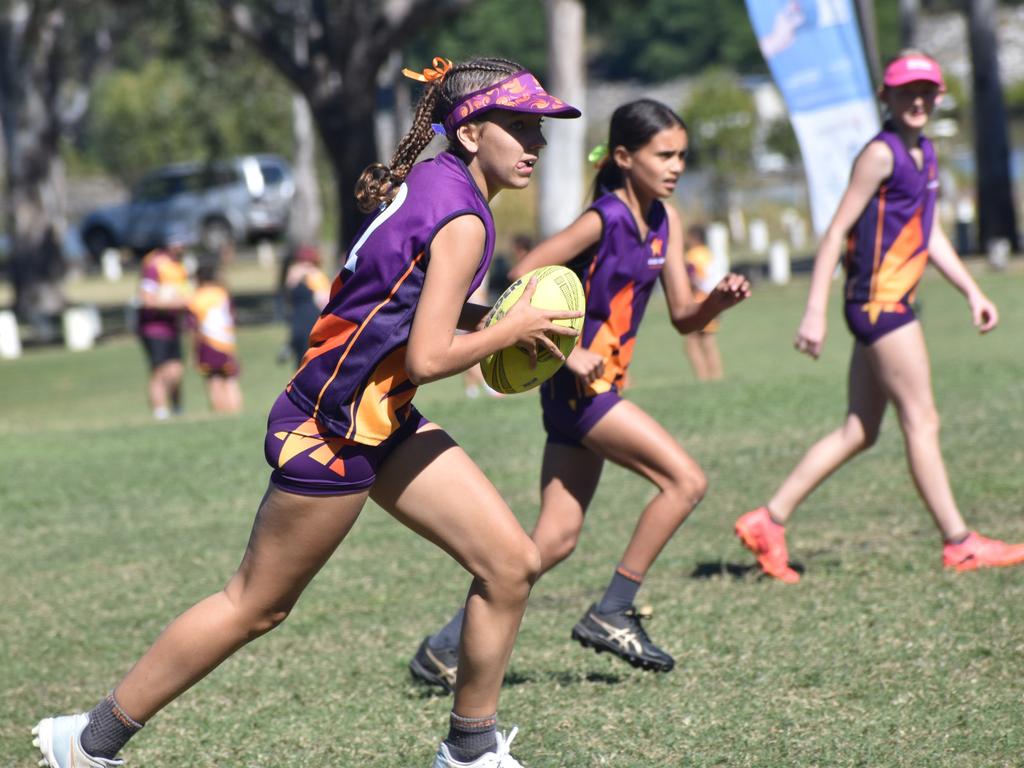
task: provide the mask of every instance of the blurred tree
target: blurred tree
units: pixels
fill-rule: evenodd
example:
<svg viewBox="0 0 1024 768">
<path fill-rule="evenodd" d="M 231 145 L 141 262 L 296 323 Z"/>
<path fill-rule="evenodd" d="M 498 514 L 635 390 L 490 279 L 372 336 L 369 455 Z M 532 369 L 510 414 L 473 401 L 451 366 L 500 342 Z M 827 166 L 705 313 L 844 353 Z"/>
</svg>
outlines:
<svg viewBox="0 0 1024 768">
<path fill-rule="evenodd" d="M 429 26 L 418 31 L 403 48 L 406 61 L 427 62 L 439 55 L 455 60 L 460 60 L 481 55 L 506 57 L 522 64 L 547 84 L 547 40 L 545 32 L 545 8 L 542 0 L 480 0 L 460 11 L 441 27 Z"/>
<path fill-rule="evenodd" d="M 712 172 L 714 192 L 712 206 L 716 215 L 726 215 L 729 203 L 729 180 L 739 178 L 749 171 L 755 131 L 755 107 L 752 95 L 740 85 L 734 73 L 718 68 L 705 71 L 697 80 L 681 113 L 688 124 L 693 166 Z"/>
<path fill-rule="evenodd" d="M 976 163 L 978 171 L 977 186 L 977 203 L 980 244 L 985 249 L 996 239 L 1006 239 L 1016 251 L 1019 243 L 1009 162 L 1010 155 L 1005 108 L 999 71 L 996 29 L 996 0 L 965 0 L 967 12 L 972 65 L 974 130 Z"/>
<path fill-rule="evenodd" d="M 784 117 L 773 121 L 767 126 L 764 140 L 766 149 L 782 155 L 791 163 L 798 162 L 801 158 L 799 144 L 791 122 L 788 117 Z"/>
<path fill-rule="evenodd" d="M 301 4 L 264 0 L 217 0 L 220 8 L 233 28 L 280 71 L 307 100 L 335 177 L 341 234 L 338 245 L 342 245 L 355 234 L 362 217 L 355 206 L 352 190 L 365 165 L 377 156 L 375 141 L 376 75 L 391 53 L 405 46 L 416 33 L 433 24 L 438 24 L 469 5 L 474 0 L 339 0 L 329 3 L 324 0 L 312 0 L 307 17 Z M 308 55 L 305 61 L 296 56 L 294 41 L 300 32 L 308 38 Z"/>
<path fill-rule="evenodd" d="M 917 24 L 920 7 L 920 0 L 899 0 L 900 22 L 900 45 L 904 48 L 913 48 L 918 46 L 917 35 Z"/>
<path fill-rule="evenodd" d="M 86 112 L 92 75 L 108 49 L 114 17 L 105 3 L 82 0 L 9 0 L 0 9 L 0 116 L 6 161 L 4 222 L 11 242 L 10 271 L 15 294 L 15 309 L 19 317 L 32 323 L 39 337 L 55 334 L 51 319 L 65 305 L 61 283 L 63 272 L 62 245 L 66 219 L 66 196 L 64 170 L 59 151 L 62 136 L 74 130 Z"/>
<path fill-rule="evenodd" d="M 580 120 L 551 120 L 544 125 L 548 144 L 539 173 L 538 223 L 541 237 L 549 237 L 572 223 L 584 202 L 585 121 Z M 545 0 L 548 33 L 549 86 L 552 92 L 583 111 L 585 107 L 585 12 L 582 0 Z"/>
<path fill-rule="evenodd" d="M 635 5 L 614 0 L 593 0 L 587 3 L 589 31 L 594 41 L 592 73 L 606 79 L 634 79 L 660 81 L 686 75 L 695 75 L 708 66 L 722 66 L 745 72 L 765 72 L 765 66 L 750 24 L 743 0 L 717 0 L 712 9 L 705 0 L 647 0 L 640 11 Z"/>
</svg>

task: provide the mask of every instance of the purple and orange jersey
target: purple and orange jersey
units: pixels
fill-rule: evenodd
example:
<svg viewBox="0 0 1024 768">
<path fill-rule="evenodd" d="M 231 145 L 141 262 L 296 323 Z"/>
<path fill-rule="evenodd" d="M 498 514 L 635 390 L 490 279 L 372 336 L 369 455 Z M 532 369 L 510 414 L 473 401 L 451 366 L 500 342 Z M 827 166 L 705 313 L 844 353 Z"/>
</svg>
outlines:
<svg viewBox="0 0 1024 768">
<path fill-rule="evenodd" d="M 186 299 L 190 290 L 188 274 L 184 266 L 161 249 L 148 253 L 141 265 L 141 292 L 159 296 L 174 295 Z M 182 314 L 180 311 L 144 307 L 139 309 L 138 320 L 138 330 L 140 335 L 151 338 L 174 339 L 180 334 L 179 320 Z"/>
<path fill-rule="evenodd" d="M 333 284 L 330 299 L 310 333 L 310 346 L 286 391 L 298 407 L 337 436 L 368 445 L 379 445 L 415 414 L 411 404 L 416 388 L 409 380 L 405 366 L 408 339 L 431 255 L 430 246 L 437 232 L 452 219 L 464 215 L 479 216 L 486 229 L 485 251 L 468 292 L 475 290 L 486 274 L 494 249 L 494 228 L 490 209 L 463 162 L 446 151 L 435 157 L 415 165 L 391 202 L 376 212 L 364 225 Z"/>
<path fill-rule="evenodd" d="M 892 174 L 881 186 L 849 233 L 845 263 L 846 271 L 845 298 L 848 303 L 861 305 L 873 323 L 882 312 L 906 313 L 927 263 L 929 243 L 939 183 L 935 151 L 931 142 L 922 136 L 919 141 L 924 163 L 919 169 L 897 133 L 887 126 L 871 141 L 883 141 L 891 149 L 894 162 Z"/>
<path fill-rule="evenodd" d="M 197 364 L 200 371 L 206 374 L 237 375 L 238 371 L 236 352 L 235 326 L 231 303 L 228 293 L 221 285 L 207 284 L 199 287 L 189 302 L 189 310 L 195 330 L 195 344 Z"/>
<path fill-rule="evenodd" d="M 573 400 L 621 389 L 632 357 L 636 334 L 655 283 L 660 276 L 665 260 L 665 250 L 668 238 L 668 220 L 665 208 L 660 201 L 653 201 L 647 222 L 648 234 L 642 238 L 630 208 L 613 192 L 608 192 L 589 207 L 600 215 L 602 222 L 602 235 L 583 280 L 586 297 L 586 311 L 580 345 L 604 358 L 603 377 L 587 385 L 564 367 L 542 386 L 542 397 Z"/>
</svg>

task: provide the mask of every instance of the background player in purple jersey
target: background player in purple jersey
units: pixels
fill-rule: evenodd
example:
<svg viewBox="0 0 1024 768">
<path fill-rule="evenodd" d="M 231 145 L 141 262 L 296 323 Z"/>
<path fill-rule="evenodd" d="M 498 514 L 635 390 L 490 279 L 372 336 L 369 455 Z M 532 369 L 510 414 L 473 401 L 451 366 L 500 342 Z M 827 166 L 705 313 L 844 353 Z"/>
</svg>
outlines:
<svg viewBox="0 0 1024 768">
<path fill-rule="evenodd" d="M 304 589 L 348 533 L 369 496 L 405 525 L 444 548 L 472 574 L 462 644 L 462 666 L 448 736 L 439 748 L 433 766 L 520 766 L 507 750 L 515 732 L 507 738 L 496 732 L 496 709 L 501 683 L 530 589 L 541 567 L 538 551 L 491 483 L 443 430 L 421 418 L 410 401 L 416 385 L 460 373 L 489 354 L 513 344 L 560 354 L 550 334 L 576 335 L 553 322 L 579 313 L 543 311 L 530 305 L 534 283 L 503 320 L 475 333 L 456 335 L 456 328 L 475 329 L 489 308 L 466 305 L 467 298 L 486 273 L 495 237 L 488 201 L 502 189 L 527 187 L 543 142 L 541 116 L 578 117 L 580 112 L 545 92 L 535 78 L 516 63 L 501 59 L 477 59 L 458 65 L 439 59 L 419 77 L 428 83 L 408 132 L 389 165 L 370 165 L 357 186 L 357 198 L 365 209 L 375 210 L 350 248 L 327 305 L 312 332 L 303 364 L 271 411 L 264 449 L 274 469 L 240 567 L 223 590 L 203 600 L 174 620 L 115 688 L 88 713 L 45 719 L 35 728 L 45 763 L 55 768 L 110 766 L 121 747 L 145 722 L 247 642 L 277 626 L 287 615 Z M 432 122 L 443 122 L 450 148 L 429 161 L 413 164 L 433 135 Z"/>
<path fill-rule="evenodd" d="M 939 427 L 930 378 L 930 364 L 921 328 L 910 305 L 928 259 L 967 298 L 974 325 L 985 334 L 998 324 L 998 312 L 965 268 L 933 215 L 938 183 L 934 149 L 922 132 L 945 86 L 938 63 L 918 51 L 906 50 L 887 66 L 880 98 L 890 114 L 882 132 L 868 143 L 855 162 L 848 188 L 818 249 L 806 309 L 795 340 L 796 349 L 817 359 L 826 336 L 826 309 L 831 278 L 847 239 L 845 317 L 855 341 L 849 368 L 847 417 L 843 425 L 813 445 L 765 506 L 742 515 L 736 523 L 736 532 L 767 574 L 790 584 L 799 581 L 799 573 L 789 566 L 783 527 L 796 507 L 831 473 L 875 442 L 887 403 L 895 404 L 913 481 L 944 539 L 943 565 L 960 571 L 1024 562 L 1024 547 L 982 537 L 967 528 L 952 493 L 939 447 Z"/>
<path fill-rule="evenodd" d="M 659 491 L 642 511 L 632 537 L 601 600 L 591 606 L 571 632 L 583 646 L 610 651 L 638 668 L 671 671 L 675 660 L 649 640 L 633 602 L 643 578 L 668 540 L 704 495 L 707 483 L 703 472 L 669 432 L 642 409 L 618 395 L 631 359 L 637 331 L 655 282 L 661 278 L 674 327 L 681 333 L 697 332 L 721 312 L 749 296 L 749 282 L 737 275 L 726 275 L 702 303 L 693 300 L 683 255 L 683 231 L 677 211 L 660 201 L 670 197 L 684 168 L 689 139 L 682 119 L 660 102 L 643 98 L 618 107 L 611 119 L 607 153 L 596 179 L 594 202 L 571 226 L 538 245 L 510 273 L 513 278 L 542 265 L 582 263 L 587 305 L 581 341 L 562 369 L 540 388 L 544 423 L 548 435 L 541 474 L 542 506 L 532 536 L 540 549 L 542 574 L 568 557 L 574 549 L 606 459 L 649 479 Z M 455 648 L 462 616 L 460 612 L 441 631 L 425 640 L 410 665 L 413 674 L 427 682 L 447 686 L 464 661 Z"/>
</svg>

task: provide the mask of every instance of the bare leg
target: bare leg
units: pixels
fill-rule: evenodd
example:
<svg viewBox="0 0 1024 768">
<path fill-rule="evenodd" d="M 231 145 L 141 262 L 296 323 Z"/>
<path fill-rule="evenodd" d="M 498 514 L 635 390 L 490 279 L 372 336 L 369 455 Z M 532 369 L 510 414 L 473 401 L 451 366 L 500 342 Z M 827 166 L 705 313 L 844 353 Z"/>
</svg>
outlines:
<svg viewBox="0 0 1024 768">
<path fill-rule="evenodd" d="M 698 333 L 691 333 L 684 336 L 687 356 L 696 379 L 701 381 L 708 380 L 710 376 L 704 350 L 701 344 Z"/>
<path fill-rule="evenodd" d="M 659 491 L 643 510 L 621 561 L 622 566 L 641 577 L 645 574 L 671 536 L 700 500 L 706 491 L 706 478 L 698 465 L 659 423 L 633 403 L 623 400 L 614 406 L 590 431 L 584 439 L 584 445 L 596 454 L 644 476 L 658 487 Z"/>
<path fill-rule="evenodd" d="M 771 514 L 779 523 L 784 523 L 800 503 L 831 474 L 856 454 L 870 447 L 876 441 L 887 401 L 886 393 L 878 381 L 868 355 L 868 347 L 856 342 L 851 357 L 848 379 L 848 412 L 843 425 L 814 444 L 782 484 L 768 503 Z"/>
<path fill-rule="evenodd" d="M 697 337 L 698 344 L 703 352 L 706 368 L 708 380 L 720 380 L 723 376 L 723 367 L 715 335 L 711 333 L 699 332 L 696 334 L 691 334 Z"/>
<path fill-rule="evenodd" d="M 236 413 L 241 410 L 242 402 L 242 394 L 237 378 L 224 376 L 212 376 L 207 379 L 208 394 L 212 409 L 219 413 Z"/>
<path fill-rule="evenodd" d="M 945 540 L 959 540 L 967 534 L 968 530 L 958 508 L 950 486 L 939 443 L 939 418 L 935 407 L 930 375 L 930 363 L 920 323 L 913 322 L 886 335 L 868 349 L 870 361 L 897 410 L 904 438 L 910 471 L 919 494 L 931 513 Z"/>
<path fill-rule="evenodd" d="M 462 717 L 485 717 L 496 712 L 501 685 L 531 587 L 539 573 L 540 559 L 536 548 L 492 484 L 466 454 L 442 429 L 430 424 L 398 446 L 378 472 L 378 481 L 371 494 L 374 500 L 404 524 L 447 551 L 474 576 L 465 609 L 453 710 Z"/>
<path fill-rule="evenodd" d="M 150 405 L 152 410 L 163 408 L 177 407 L 180 401 L 180 384 L 184 373 L 183 364 L 178 360 L 169 360 L 159 365 L 150 372 L 147 389 Z"/>
<path fill-rule="evenodd" d="M 604 460 L 589 449 L 553 443 L 548 443 L 545 448 L 541 476 L 541 510 L 531 536 L 540 550 L 542 569 L 545 573 L 570 555 L 575 548 L 584 520 L 584 516 L 598 484 Z"/>
<path fill-rule="evenodd" d="M 241 565 L 223 590 L 201 601 L 173 621 L 118 685 L 114 694 L 119 704 L 133 719 L 144 723 L 164 706 L 208 674 L 238 648 L 283 622 L 301 593 L 351 529 L 365 501 L 367 493 L 329 497 L 297 496 L 272 487 L 261 503 Z"/>
</svg>

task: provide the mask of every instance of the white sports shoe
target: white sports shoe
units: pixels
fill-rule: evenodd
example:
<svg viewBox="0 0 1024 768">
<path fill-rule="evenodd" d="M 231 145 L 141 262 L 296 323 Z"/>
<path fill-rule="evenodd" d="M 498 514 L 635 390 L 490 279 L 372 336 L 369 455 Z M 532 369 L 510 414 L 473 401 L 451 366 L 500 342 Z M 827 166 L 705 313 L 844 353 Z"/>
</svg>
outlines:
<svg viewBox="0 0 1024 768">
<path fill-rule="evenodd" d="M 89 721 L 88 715 L 84 713 L 48 718 L 40 721 L 31 731 L 34 736 L 33 745 L 39 748 L 43 758 L 37 764 L 51 768 L 107 768 L 124 765 L 124 761 L 119 759 L 109 760 L 90 756 L 81 747 L 80 736 Z"/>
<path fill-rule="evenodd" d="M 496 751 L 485 753 L 472 762 L 462 762 L 454 759 L 451 755 L 446 744 L 441 744 L 433 764 L 433 768 L 525 768 L 509 752 L 510 746 L 518 731 L 518 727 L 513 727 L 507 738 L 500 732 L 496 733 L 497 743 Z"/>
</svg>

